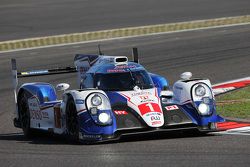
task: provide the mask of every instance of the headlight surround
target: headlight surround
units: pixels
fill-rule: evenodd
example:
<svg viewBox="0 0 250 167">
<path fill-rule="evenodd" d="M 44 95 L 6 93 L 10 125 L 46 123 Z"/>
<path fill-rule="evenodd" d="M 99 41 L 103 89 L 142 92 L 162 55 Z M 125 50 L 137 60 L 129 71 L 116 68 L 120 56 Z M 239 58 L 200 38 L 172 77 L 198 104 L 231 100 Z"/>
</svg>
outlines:
<svg viewBox="0 0 250 167">
<path fill-rule="evenodd" d="M 95 92 L 90 94 L 89 94 L 86 99 L 86 106 L 91 117 L 96 124 L 106 126 L 104 125 L 109 125 L 112 123 L 111 108 L 110 102 L 107 96 L 104 94 L 100 92 Z"/>
<path fill-rule="evenodd" d="M 206 88 L 204 86 L 200 85 L 198 85 L 195 89 L 195 95 L 201 97 L 206 95 Z"/>
<path fill-rule="evenodd" d="M 102 98 L 97 94 L 95 94 L 91 99 L 91 104 L 94 106 L 100 106 L 102 103 Z"/>
<path fill-rule="evenodd" d="M 204 83 L 198 83 L 194 85 L 193 84 L 191 91 L 192 99 L 194 102 L 197 101 L 202 101 L 204 97 L 205 98 L 214 99 L 214 96 L 213 96 L 211 88 L 206 84 Z"/>
<path fill-rule="evenodd" d="M 110 102 L 107 96 L 102 93 L 96 92 L 97 93 L 93 93 L 89 94 L 87 98 L 86 99 L 86 106 L 89 111 L 92 108 L 97 108 L 99 110 L 110 110 L 111 108 Z"/>
<path fill-rule="evenodd" d="M 214 110 L 214 104 L 215 106 L 214 99 L 214 98 L 211 87 L 206 84 L 206 83 L 201 82 L 194 85 L 193 86 L 191 91 L 192 97 L 192 99 L 194 103 L 195 108 L 196 108 L 198 113 L 203 116 L 208 116 L 212 114 Z"/>
</svg>

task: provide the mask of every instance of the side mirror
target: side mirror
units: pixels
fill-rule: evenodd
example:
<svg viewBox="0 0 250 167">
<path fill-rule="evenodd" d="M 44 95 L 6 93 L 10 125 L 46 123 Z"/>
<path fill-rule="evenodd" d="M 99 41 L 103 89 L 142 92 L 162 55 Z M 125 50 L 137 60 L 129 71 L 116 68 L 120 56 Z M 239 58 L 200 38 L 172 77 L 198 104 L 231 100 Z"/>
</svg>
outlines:
<svg viewBox="0 0 250 167">
<path fill-rule="evenodd" d="M 185 72 L 181 74 L 180 77 L 180 78 L 184 80 L 188 80 L 192 77 L 192 73 L 190 72 Z"/>
<path fill-rule="evenodd" d="M 162 103 L 168 104 L 166 103 L 172 103 L 173 98 L 172 100 L 174 93 L 173 95 L 173 91 L 168 90 L 165 90 L 161 91 L 161 97 Z"/>
<path fill-rule="evenodd" d="M 57 85 L 56 88 L 57 91 L 63 91 L 67 90 L 70 86 L 69 84 L 65 83 L 61 83 Z"/>
<path fill-rule="evenodd" d="M 161 97 L 164 98 L 171 99 L 173 96 L 173 91 L 168 90 L 165 90 L 161 91 Z"/>
</svg>

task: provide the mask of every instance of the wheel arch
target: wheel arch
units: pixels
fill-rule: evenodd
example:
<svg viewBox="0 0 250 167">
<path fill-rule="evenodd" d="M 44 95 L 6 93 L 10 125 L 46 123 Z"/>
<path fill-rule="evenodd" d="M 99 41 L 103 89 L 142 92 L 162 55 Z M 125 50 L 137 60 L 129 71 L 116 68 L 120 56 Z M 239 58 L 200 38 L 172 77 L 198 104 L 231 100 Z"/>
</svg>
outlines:
<svg viewBox="0 0 250 167">
<path fill-rule="evenodd" d="M 28 83 L 23 85 L 19 88 L 19 89 L 18 93 L 17 98 L 24 92 L 22 91 L 27 91 L 32 97 L 33 95 L 35 96 L 39 99 L 39 103 L 42 104 L 46 102 L 52 101 L 56 101 L 57 99 L 57 97 L 56 92 L 54 88 L 51 84 L 47 83 Z"/>
</svg>

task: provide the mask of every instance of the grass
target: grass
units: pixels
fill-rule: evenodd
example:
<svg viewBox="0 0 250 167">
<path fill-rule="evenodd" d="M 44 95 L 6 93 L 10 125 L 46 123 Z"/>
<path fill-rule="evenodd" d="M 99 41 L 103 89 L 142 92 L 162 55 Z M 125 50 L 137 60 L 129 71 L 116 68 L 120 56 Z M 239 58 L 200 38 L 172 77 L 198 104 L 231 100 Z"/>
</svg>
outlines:
<svg viewBox="0 0 250 167">
<path fill-rule="evenodd" d="M 250 86 L 248 87 L 234 91 L 216 97 L 217 105 L 217 113 L 225 117 L 229 117 L 245 119 L 250 119 Z"/>
</svg>

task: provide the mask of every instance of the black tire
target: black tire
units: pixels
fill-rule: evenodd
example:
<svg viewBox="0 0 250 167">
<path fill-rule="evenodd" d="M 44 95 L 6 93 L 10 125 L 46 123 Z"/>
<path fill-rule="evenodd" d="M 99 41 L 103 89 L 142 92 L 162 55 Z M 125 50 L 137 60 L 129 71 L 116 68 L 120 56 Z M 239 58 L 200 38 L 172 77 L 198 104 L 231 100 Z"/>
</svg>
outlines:
<svg viewBox="0 0 250 167">
<path fill-rule="evenodd" d="M 32 129 L 30 127 L 30 115 L 28 103 L 28 93 L 27 93 L 24 91 L 21 95 L 19 99 L 18 106 L 19 110 L 19 114 L 21 126 L 24 134 L 24 136 L 28 138 L 33 137 L 34 133 Z"/>
<path fill-rule="evenodd" d="M 79 126 L 77 112 L 74 100 L 72 96 L 69 96 L 69 97 L 66 108 L 66 124 L 69 140 L 73 142 L 79 142 Z"/>
</svg>

